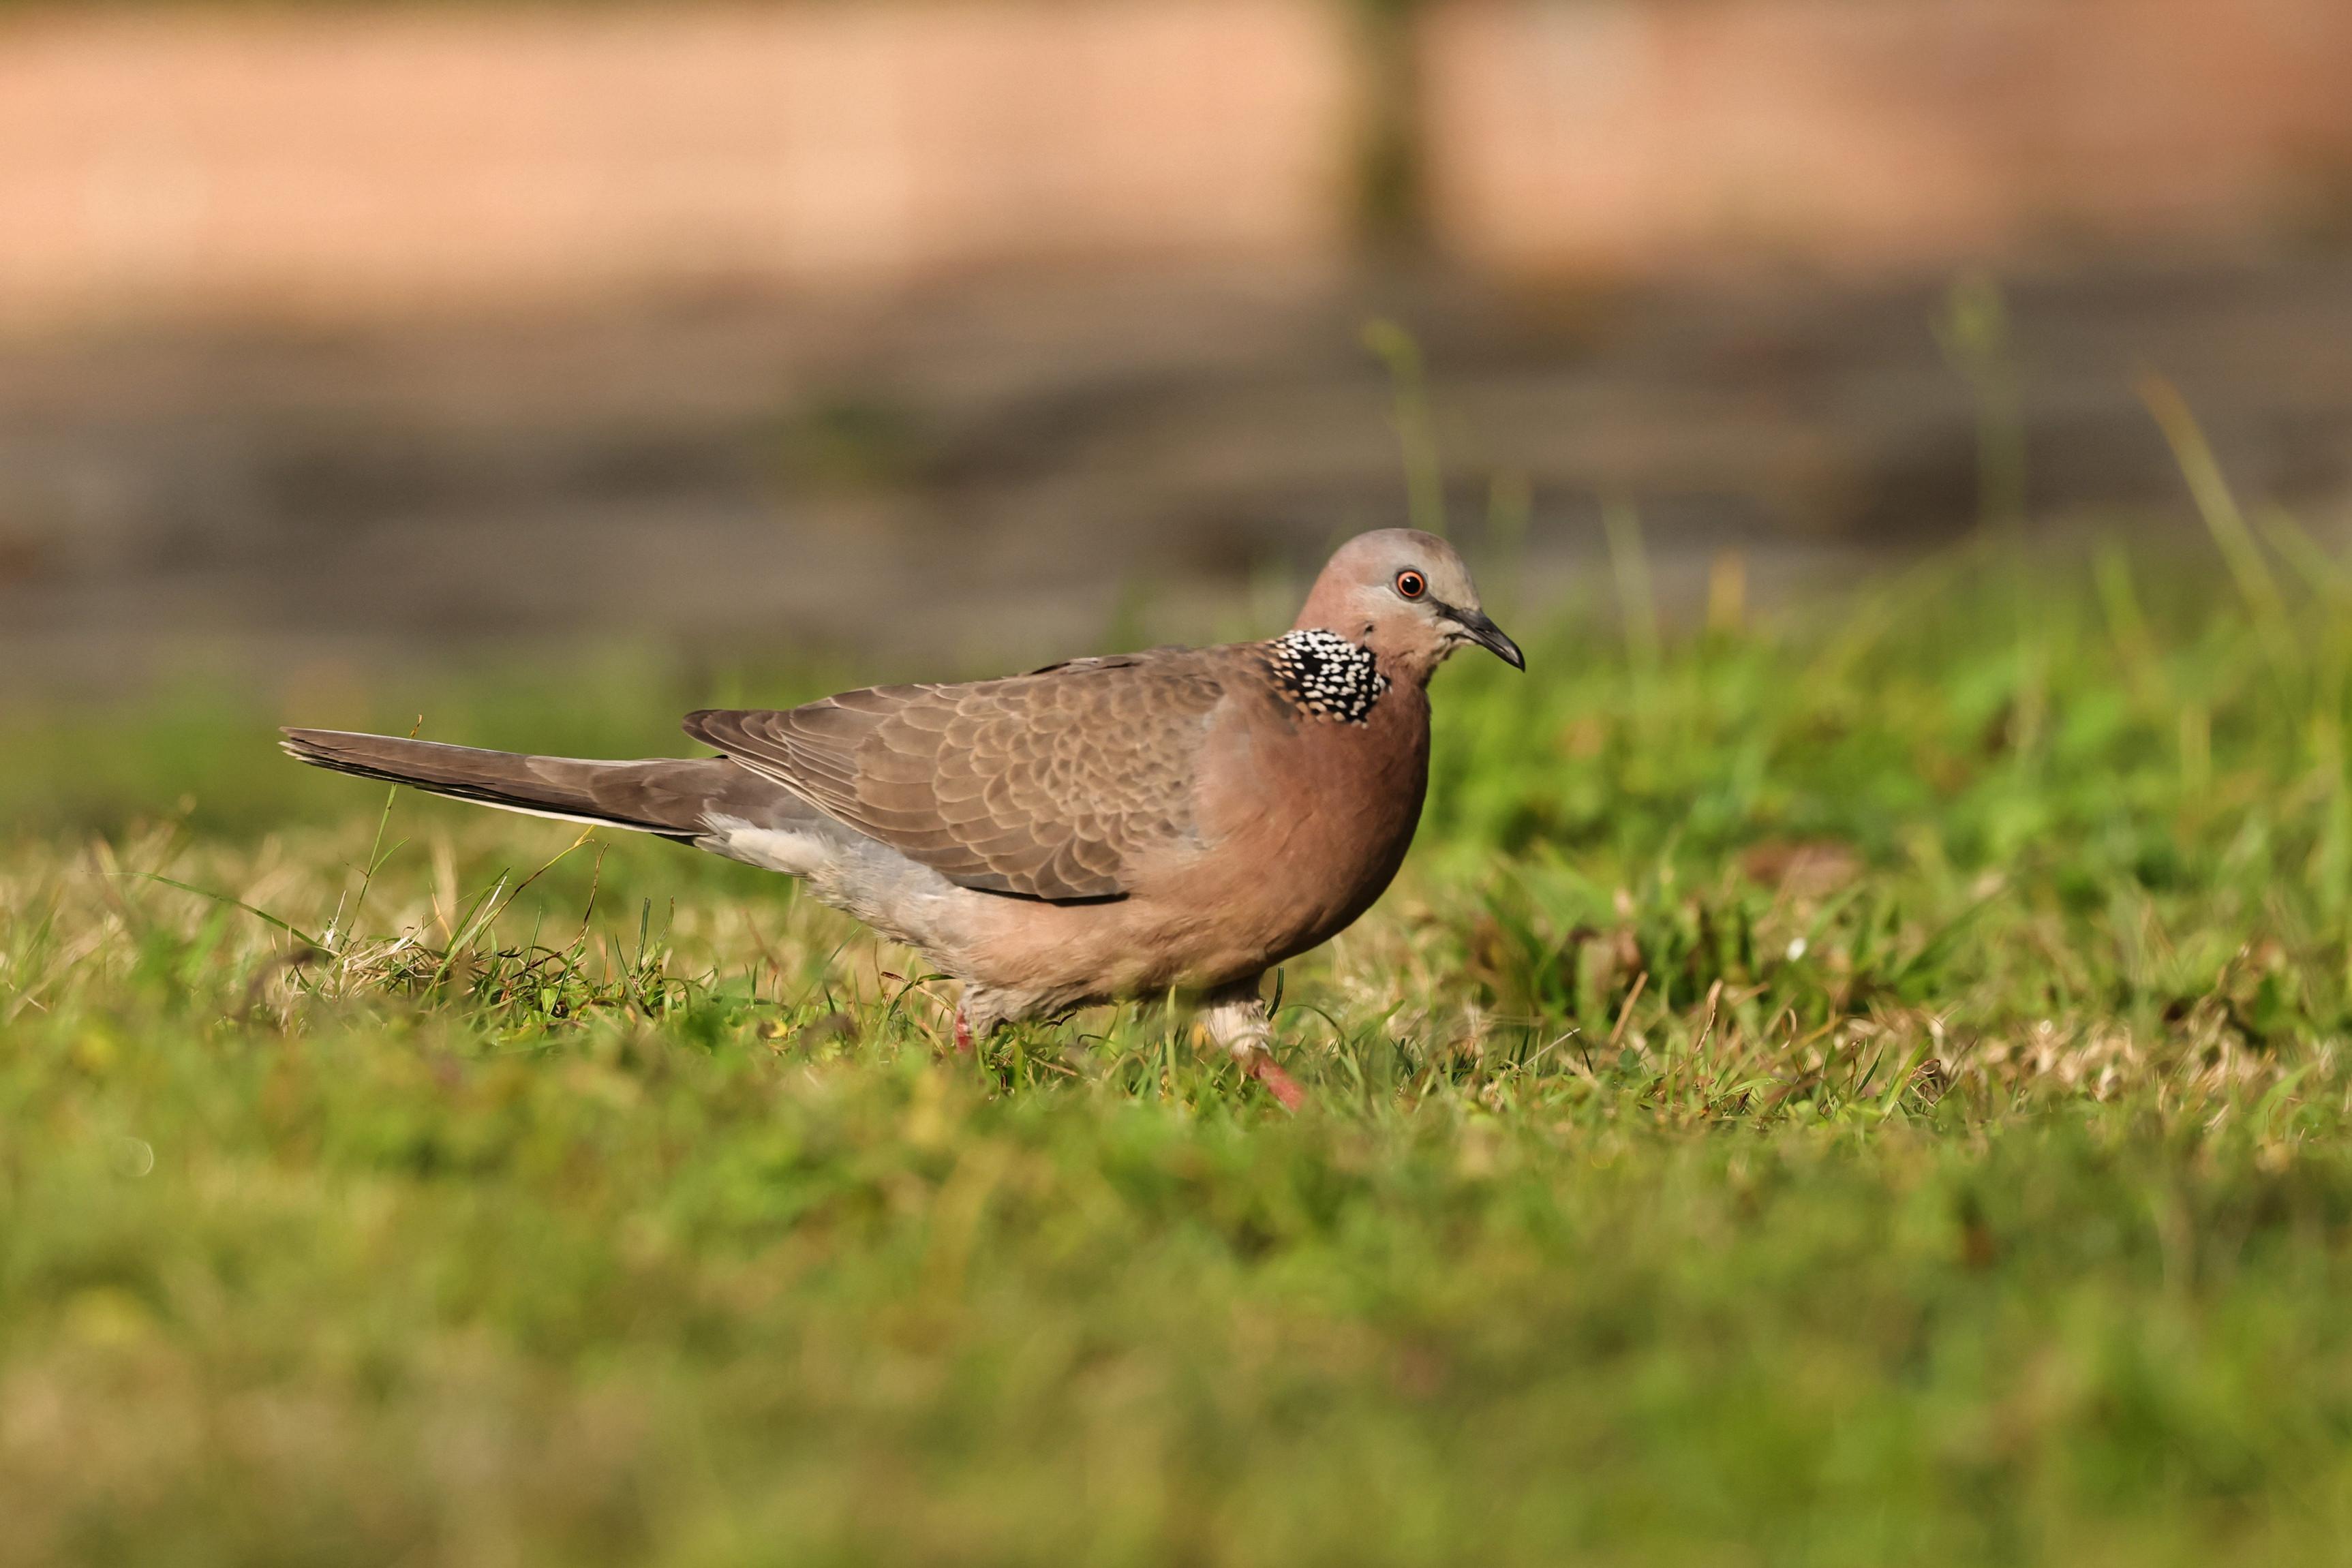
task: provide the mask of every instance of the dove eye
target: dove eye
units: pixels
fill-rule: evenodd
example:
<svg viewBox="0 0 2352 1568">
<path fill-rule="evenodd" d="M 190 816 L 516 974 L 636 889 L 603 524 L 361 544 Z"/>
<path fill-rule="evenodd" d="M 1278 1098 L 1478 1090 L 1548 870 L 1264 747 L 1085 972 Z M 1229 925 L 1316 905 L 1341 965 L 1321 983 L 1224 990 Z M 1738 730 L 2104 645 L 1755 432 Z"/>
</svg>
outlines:
<svg viewBox="0 0 2352 1568">
<path fill-rule="evenodd" d="M 1424 577 L 1418 571 L 1407 570 L 1398 573 L 1394 580 L 1395 591 L 1405 600 L 1417 600 L 1423 597 L 1428 588 Z"/>
</svg>

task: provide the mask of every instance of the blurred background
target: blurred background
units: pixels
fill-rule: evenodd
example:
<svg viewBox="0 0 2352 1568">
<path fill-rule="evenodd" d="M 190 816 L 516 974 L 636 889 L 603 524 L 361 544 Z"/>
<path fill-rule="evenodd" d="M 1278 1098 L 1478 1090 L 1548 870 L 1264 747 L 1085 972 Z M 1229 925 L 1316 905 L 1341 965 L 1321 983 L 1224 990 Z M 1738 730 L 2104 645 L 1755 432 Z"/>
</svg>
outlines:
<svg viewBox="0 0 2352 1568">
<path fill-rule="evenodd" d="M 2240 487 L 2335 538 L 2352 522 L 2352 15 L 2342 0 L 867 0 L 764 4 L 286 4 L 0 7 L 0 700 L 50 703 L 198 678 L 233 683 L 297 717 L 332 721 L 385 672 L 635 647 L 707 673 L 742 656 L 828 662 L 864 676 L 978 672 L 1126 643 L 1234 634 L 1272 624 L 1335 538 L 1409 516 L 1402 445 L 1440 450 L 1454 529 L 1527 605 L 1605 580 L 1634 519 L 1667 614 L 1733 613 L 1896 560 L 1995 520 L 2051 539 L 2194 528 L 2187 491 L 2134 382 L 2153 371 L 2179 386 Z"/>
</svg>

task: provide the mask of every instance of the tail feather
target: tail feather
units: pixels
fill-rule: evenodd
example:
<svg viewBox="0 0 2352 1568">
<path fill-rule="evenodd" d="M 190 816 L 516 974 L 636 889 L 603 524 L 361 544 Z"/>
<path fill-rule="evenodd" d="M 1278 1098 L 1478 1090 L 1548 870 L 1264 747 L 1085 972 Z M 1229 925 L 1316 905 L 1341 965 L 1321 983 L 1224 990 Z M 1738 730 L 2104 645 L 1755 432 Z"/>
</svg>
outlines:
<svg viewBox="0 0 2352 1568">
<path fill-rule="evenodd" d="M 703 834 L 715 816 L 758 823 L 806 815 L 808 809 L 778 786 L 722 758 L 610 761 L 531 756 L 391 737 L 289 727 L 281 745 L 289 755 L 314 766 L 514 811 L 648 832 L 688 842 Z"/>
</svg>

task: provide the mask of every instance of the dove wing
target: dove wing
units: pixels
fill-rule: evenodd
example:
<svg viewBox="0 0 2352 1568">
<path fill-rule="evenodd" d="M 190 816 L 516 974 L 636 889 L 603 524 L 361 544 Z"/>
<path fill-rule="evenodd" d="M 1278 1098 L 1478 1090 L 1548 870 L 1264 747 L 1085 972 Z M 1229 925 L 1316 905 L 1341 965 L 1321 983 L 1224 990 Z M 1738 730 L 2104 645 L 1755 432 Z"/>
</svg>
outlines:
<svg viewBox="0 0 2352 1568">
<path fill-rule="evenodd" d="M 876 687 L 845 693 L 790 710 L 704 710 L 686 718 L 686 731 L 745 767 L 771 778 L 828 815 L 973 889 L 1055 901 L 1123 896 L 1133 863 L 1143 852 L 1195 835 L 1194 776 L 1212 714 L 1224 698 L 1230 674 L 1210 651 L 1171 650 L 1144 654 L 1077 661 L 1020 676 L 973 684 Z"/>
</svg>

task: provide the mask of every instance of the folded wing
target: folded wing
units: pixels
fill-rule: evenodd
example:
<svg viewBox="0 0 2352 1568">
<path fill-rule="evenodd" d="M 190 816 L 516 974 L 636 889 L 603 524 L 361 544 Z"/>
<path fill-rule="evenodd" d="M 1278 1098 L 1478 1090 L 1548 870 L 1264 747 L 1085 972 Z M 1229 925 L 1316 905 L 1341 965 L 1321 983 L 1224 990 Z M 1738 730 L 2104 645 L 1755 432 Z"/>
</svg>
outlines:
<svg viewBox="0 0 2352 1568">
<path fill-rule="evenodd" d="M 788 711 L 703 710 L 684 720 L 688 734 L 799 795 L 826 814 L 973 889 L 1053 900 L 1120 897 L 1139 855 L 1194 835 L 1193 779 L 1211 715 L 1225 695 L 1213 651 L 1176 651 L 1080 661 L 1008 679 L 967 685 L 883 687 L 850 692 Z"/>
</svg>

